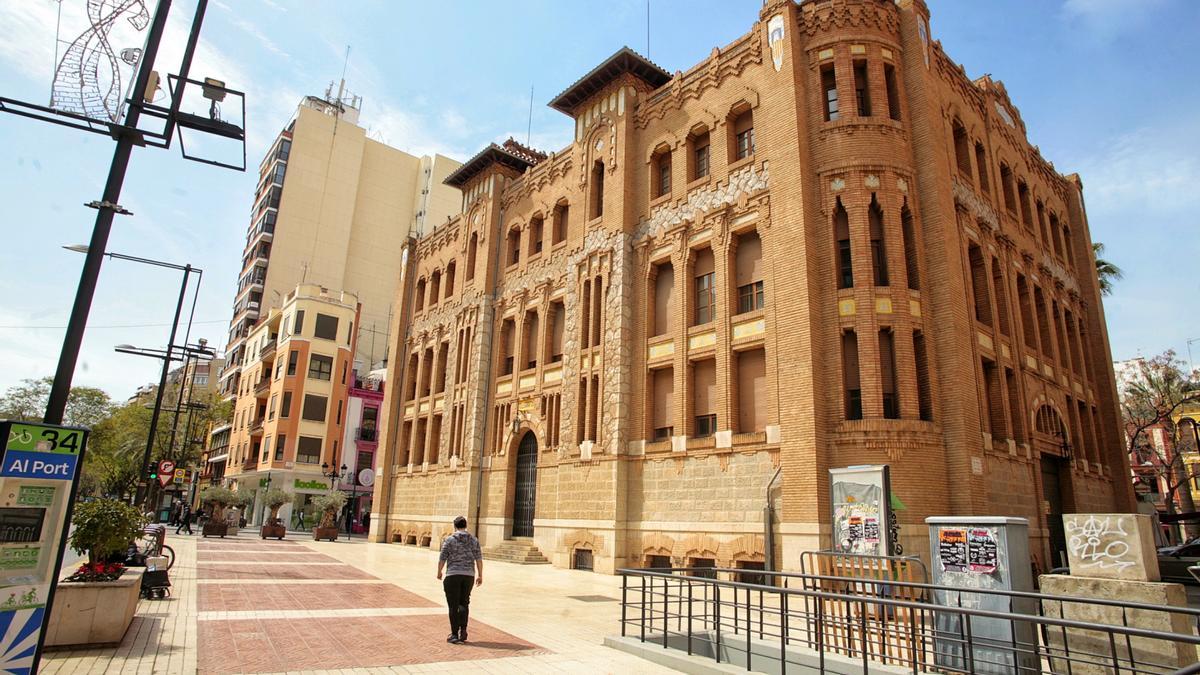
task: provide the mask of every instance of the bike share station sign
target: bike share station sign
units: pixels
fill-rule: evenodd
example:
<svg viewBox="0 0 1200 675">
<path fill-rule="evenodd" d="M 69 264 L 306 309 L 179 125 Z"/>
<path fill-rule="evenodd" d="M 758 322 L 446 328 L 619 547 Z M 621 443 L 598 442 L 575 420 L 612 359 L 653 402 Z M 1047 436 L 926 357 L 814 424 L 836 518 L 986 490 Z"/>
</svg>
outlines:
<svg viewBox="0 0 1200 675">
<path fill-rule="evenodd" d="M 0 672 L 32 672 L 36 667 L 49 618 L 48 608 L 52 602 L 66 542 L 66 529 L 89 432 L 85 429 L 32 423 L 0 421 L 0 432 L 5 440 L 0 467 Z"/>
</svg>

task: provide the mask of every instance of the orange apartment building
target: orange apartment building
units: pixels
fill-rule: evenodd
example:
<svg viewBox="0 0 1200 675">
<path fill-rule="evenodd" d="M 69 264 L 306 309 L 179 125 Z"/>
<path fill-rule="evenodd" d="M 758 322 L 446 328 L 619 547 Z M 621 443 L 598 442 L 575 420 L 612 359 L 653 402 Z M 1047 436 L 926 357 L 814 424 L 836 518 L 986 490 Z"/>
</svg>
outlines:
<svg viewBox="0 0 1200 675">
<path fill-rule="evenodd" d="M 328 492 L 330 483 L 322 474 L 322 464 L 338 467 L 346 454 L 339 445 L 345 434 L 347 396 L 352 385 L 356 335 L 361 306 L 354 294 L 330 290 L 314 284 L 302 284 L 284 297 L 281 308 L 273 309 L 250 330 L 242 354 L 231 428 L 229 432 L 227 467 L 224 476 L 235 491 L 252 491 L 256 497 L 246 510 L 248 522 L 259 524 L 264 512 L 261 497 L 270 486 L 309 497 Z M 280 510 L 280 517 L 290 523 L 292 504 Z"/>
<path fill-rule="evenodd" d="M 1028 517 L 1041 569 L 1057 565 L 1063 511 L 1130 511 L 1133 501 L 1121 439 L 1109 348 L 1079 176 L 1061 174 L 1039 154 L 1003 84 L 986 76 L 972 81 L 931 36 L 928 10 L 922 0 L 768 0 L 750 31 L 685 72 L 670 73 L 624 48 L 559 94 L 549 105 L 575 120 L 574 143 L 548 155 L 512 142 L 487 147 L 446 179 L 464 194 L 462 214 L 409 243 L 395 307 L 371 534 L 376 540 L 435 545 L 459 512 L 476 522 L 485 548 L 599 571 L 648 564 L 760 567 L 765 559 L 763 512 L 768 497 L 776 509 L 775 554 L 783 569 L 797 569 L 801 551 L 830 548 L 829 468 L 866 464 L 890 464 L 904 550 L 929 557 L 924 517 L 951 513 Z"/>
</svg>

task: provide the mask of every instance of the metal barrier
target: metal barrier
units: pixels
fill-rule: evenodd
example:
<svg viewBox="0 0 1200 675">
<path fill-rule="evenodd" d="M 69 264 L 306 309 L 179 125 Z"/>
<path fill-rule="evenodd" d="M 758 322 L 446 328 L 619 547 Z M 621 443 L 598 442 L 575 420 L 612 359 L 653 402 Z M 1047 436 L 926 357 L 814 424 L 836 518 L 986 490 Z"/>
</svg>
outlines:
<svg viewBox="0 0 1200 675">
<path fill-rule="evenodd" d="M 745 570 L 701 568 L 619 569 L 622 578 L 621 635 L 760 671 L 783 674 L 789 671 L 847 672 L 900 667 L 910 672 L 983 673 L 1064 673 L 1169 674 L 1200 673 L 1200 668 L 1179 666 L 1196 661 L 1200 610 L 1014 591 L 968 590 L 900 580 L 756 571 L 775 581 L 774 586 L 695 576 L 699 574 L 736 578 Z M 1002 642 L 973 635 L 985 620 L 1033 624 L 1035 640 Z M 1063 618 L 1065 608 L 1077 606 L 1121 616 L 1120 625 Z M 1150 630 L 1128 626 L 1131 615 L 1144 621 L 1152 612 L 1179 628 L 1173 631 Z M 982 593 L 1007 597 L 1010 611 L 991 611 L 971 607 Z"/>
</svg>

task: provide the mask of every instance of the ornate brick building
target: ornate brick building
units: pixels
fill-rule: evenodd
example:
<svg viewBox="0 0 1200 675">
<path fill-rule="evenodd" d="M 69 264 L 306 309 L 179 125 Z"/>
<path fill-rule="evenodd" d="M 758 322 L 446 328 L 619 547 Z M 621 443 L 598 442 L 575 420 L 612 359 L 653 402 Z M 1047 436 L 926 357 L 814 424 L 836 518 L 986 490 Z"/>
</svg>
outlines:
<svg viewBox="0 0 1200 675">
<path fill-rule="evenodd" d="M 513 142 L 486 148 L 446 179 L 464 193 L 462 214 L 410 243 L 395 315 L 376 496 L 374 535 L 379 540 L 435 543 L 458 512 L 478 521 L 485 548 L 527 540 L 556 564 L 611 569 L 645 562 L 756 567 L 764 560 L 763 508 L 769 495 L 778 515 L 773 535 L 782 568 L 795 569 L 801 551 L 829 547 L 828 468 L 889 463 L 906 552 L 927 554 L 926 515 L 997 514 L 1029 517 L 1040 562 L 1064 546 L 1056 512 L 1129 510 L 1132 498 L 1121 444 L 1109 351 L 1079 177 L 1061 175 L 1030 145 L 1019 113 L 999 81 L 969 79 L 930 36 L 928 11 L 922 0 L 771 0 L 749 32 L 685 72 L 671 74 L 624 48 L 549 103 L 575 121 L 575 141 L 547 156 Z"/>
</svg>

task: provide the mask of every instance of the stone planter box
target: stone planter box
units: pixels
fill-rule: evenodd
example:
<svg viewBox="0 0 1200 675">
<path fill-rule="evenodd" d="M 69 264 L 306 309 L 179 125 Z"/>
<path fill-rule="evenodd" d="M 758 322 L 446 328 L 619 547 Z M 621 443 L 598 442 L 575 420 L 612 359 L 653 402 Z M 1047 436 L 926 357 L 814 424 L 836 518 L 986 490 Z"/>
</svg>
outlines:
<svg viewBox="0 0 1200 675">
<path fill-rule="evenodd" d="M 338 527 L 313 527 L 313 537 L 314 541 L 325 539 L 332 541 L 336 541 L 338 537 Z"/>
<path fill-rule="evenodd" d="M 47 647 L 53 646 L 115 644 L 122 640 L 132 621 L 139 599 L 143 570 L 127 567 L 125 573 L 117 580 L 110 582 L 59 583 L 56 591 L 45 641 Z"/>
<path fill-rule="evenodd" d="M 269 537 L 281 540 L 286 536 L 286 527 L 282 523 L 276 522 L 276 523 L 264 525 L 261 528 L 261 538 L 265 539 Z"/>
<path fill-rule="evenodd" d="M 202 534 L 204 537 L 217 536 L 224 538 L 227 533 L 227 524 L 222 522 L 214 522 L 210 521 L 205 523 L 202 530 Z"/>
</svg>

